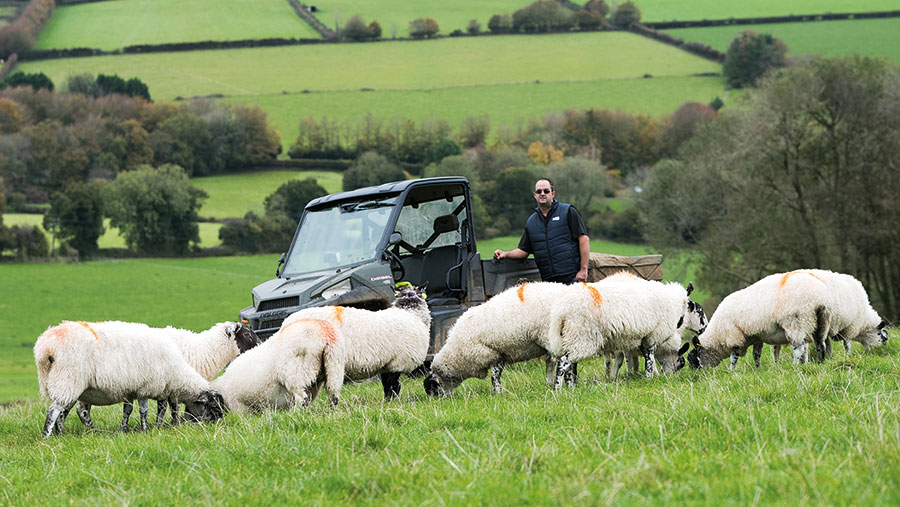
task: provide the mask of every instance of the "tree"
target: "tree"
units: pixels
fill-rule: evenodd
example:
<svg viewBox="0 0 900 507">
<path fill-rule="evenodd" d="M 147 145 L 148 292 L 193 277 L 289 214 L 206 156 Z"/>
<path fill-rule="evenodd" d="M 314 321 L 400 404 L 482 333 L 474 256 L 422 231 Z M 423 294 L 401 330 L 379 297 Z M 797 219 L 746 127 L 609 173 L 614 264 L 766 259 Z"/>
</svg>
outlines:
<svg viewBox="0 0 900 507">
<path fill-rule="evenodd" d="M 696 102 L 686 102 L 675 111 L 664 129 L 662 136 L 663 152 L 672 157 L 684 142 L 693 136 L 701 124 L 715 120 L 717 116 L 716 110 L 710 106 Z"/>
<path fill-rule="evenodd" d="M 570 203 L 580 210 L 584 216 L 589 215 L 590 206 L 594 198 L 601 196 L 609 186 L 606 172 L 602 166 L 596 161 L 580 157 L 571 157 L 564 160 L 553 162 L 547 167 L 547 173 L 553 182 L 554 189 L 563 201 Z"/>
<path fill-rule="evenodd" d="M 166 164 L 158 168 L 141 166 L 134 170 L 122 173 L 111 183 L 106 186 L 103 192 L 105 214 L 110 218 L 110 225 L 120 229 L 129 248 L 139 253 L 157 255 L 187 253 L 190 243 L 199 243 L 199 229 L 196 223 L 198 211 L 202 200 L 208 196 L 204 191 L 193 186 L 184 170 L 178 166 Z"/>
<path fill-rule="evenodd" d="M 471 148 L 484 145 L 487 137 L 490 131 L 490 121 L 489 116 L 485 115 L 480 117 L 467 116 L 463 121 L 457 136 L 459 143 L 465 148 Z"/>
<path fill-rule="evenodd" d="M 489 30 L 493 33 L 508 33 L 512 31 L 513 27 L 513 22 L 512 15 L 508 14 L 496 14 L 489 19 L 488 26 Z"/>
<path fill-rule="evenodd" d="M 750 30 L 745 30 L 733 38 L 726 53 L 723 65 L 723 71 L 728 85 L 737 88 L 754 85 L 755 81 L 771 69 L 783 67 L 786 62 L 787 46 L 780 40 L 769 34 L 760 34 Z"/>
<path fill-rule="evenodd" d="M 265 205 L 266 215 L 274 215 L 281 214 L 287 216 L 295 226 L 299 221 L 307 204 L 313 199 L 329 194 L 314 178 L 307 178 L 302 180 L 291 180 L 283 184 L 272 194 L 265 198 Z"/>
<path fill-rule="evenodd" d="M 634 24 L 639 22 L 641 18 L 641 11 L 632 1 L 626 1 L 618 6 L 612 16 L 611 21 L 613 25 L 624 28 L 629 28 Z"/>
<path fill-rule="evenodd" d="M 481 32 L 482 26 L 476 19 L 472 19 L 468 22 L 466 30 L 468 34 L 473 35 L 477 35 Z"/>
<path fill-rule="evenodd" d="M 368 40 L 371 36 L 371 32 L 362 19 L 360 15 L 353 15 L 347 22 L 341 32 L 342 39 L 357 42 Z"/>
<path fill-rule="evenodd" d="M 25 123 L 23 108 L 13 100 L 4 97 L 0 99 L 0 134 L 11 134 L 20 131 Z"/>
<path fill-rule="evenodd" d="M 376 152 L 366 152 L 358 158 L 348 170 L 344 172 L 343 187 L 344 191 L 395 181 L 404 180 L 405 176 L 401 168 L 382 155 Z"/>
<path fill-rule="evenodd" d="M 855 275 L 867 288 L 876 308 L 890 320 L 900 317 L 900 252 L 894 247 L 900 239 L 895 217 L 900 216 L 900 175 L 896 170 L 900 162 L 900 70 L 881 61 L 855 57 L 843 59 L 816 59 L 759 80 L 758 89 L 746 92 L 744 106 L 702 127 L 683 147 L 678 160 L 657 164 L 645 188 L 640 205 L 647 218 L 649 240 L 660 249 L 695 252 L 703 261 L 697 279 L 707 291 L 724 294 L 753 282 L 767 274 L 804 267 L 830 269 Z"/>
<path fill-rule="evenodd" d="M 417 18 L 409 23 L 409 32 L 411 37 L 418 39 L 435 37 L 439 31 L 439 26 L 436 20 L 432 18 Z"/>
<path fill-rule="evenodd" d="M 52 80 L 42 72 L 38 73 L 25 73 L 19 72 L 13 74 L 5 80 L 3 82 L 0 88 L 23 86 L 30 86 L 35 90 L 46 89 L 51 91 L 55 88 Z"/>
<path fill-rule="evenodd" d="M 603 0 L 590 0 L 584 4 L 584 10 L 590 12 L 594 12 L 599 13 L 603 18 L 609 13 L 610 9 L 608 4 Z"/>
<path fill-rule="evenodd" d="M 104 231 L 103 220 L 103 204 L 101 195 L 103 184 L 96 182 L 91 183 L 73 183 L 51 197 L 51 209 L 44 217 L 43 223 L 44 229 L 51 232 L 61 241 L 67 243 L 78 251 L 80 257 L 84 259 L 93 255 L 99 250 L 97 242 Z"/>
<path fill-rule="evenodd" d="M 379 23 L 375 19 L 368 25 L 369 37 L 371 40 L 375 40 L 381 38 L 382 34 L 382 29 Z"/>
<path fill-rule="evenodd" d="M 516 31 L 535 32 L 565 31 L 571 28 L 572 23 L 571 19 L 572 15 L 570 10 L 562 6 L 555 0 L 537 0 L 524 8 L 516 11 L 513 15 L 513 26 Z"/>
</svg>

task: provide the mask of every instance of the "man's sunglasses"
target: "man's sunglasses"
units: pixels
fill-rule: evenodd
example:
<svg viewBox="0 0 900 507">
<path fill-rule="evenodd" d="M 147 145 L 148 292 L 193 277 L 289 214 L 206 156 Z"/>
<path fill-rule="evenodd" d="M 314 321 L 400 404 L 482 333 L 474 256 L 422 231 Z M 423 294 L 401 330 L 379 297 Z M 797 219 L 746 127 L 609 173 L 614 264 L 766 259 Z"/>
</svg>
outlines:
<svg viewBox="0 0 900 507">
<path fill-rule="evenodd" d="M 552 192 L 552 190 L 550 189 L 537 189 L 533 192 L 536 194 L 542 194 L 540 193 L 547 194 L 548 194 Z"/>
</svg>

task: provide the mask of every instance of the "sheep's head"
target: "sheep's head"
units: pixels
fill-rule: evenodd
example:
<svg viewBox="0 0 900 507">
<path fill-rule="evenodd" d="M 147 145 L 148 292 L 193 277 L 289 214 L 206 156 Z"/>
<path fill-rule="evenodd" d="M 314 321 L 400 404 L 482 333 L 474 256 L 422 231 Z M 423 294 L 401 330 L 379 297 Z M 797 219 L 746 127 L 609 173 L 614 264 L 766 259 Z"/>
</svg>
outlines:
<svg viewBox="0 0 900 507">
<path fill-rule="evenodd" d="M 677 372 L 683 368 L 686 363 L 684 355 L 690 347 L 690 342 L 686 342 L 678 349 L 657 349 L 655 356 L 660 372 L 666 374 Z"/>
<path fill-rule="evenodd" d="M 395 299 L 394 306 L 403 309 L 417 308 L 418 307 L 427 306 L 425 291 L 427 284 L 418 287 L 411 285 L 403 286 L 396 290 L 395 291 Z"/>
<path fill-rule="evenodd" d="M 211 390 L 202 392 L 196 399 L 185 403 L 186 413 L 186 419 L 192 422 L 213 422 L 223 418 L 226 410 L 224 399 L 220 393 Z"/>
<path fill-rule="evenodd" d="M 701 305 L 690 300 L 688 300 L 685 313 L 679 322 L 677 327 L 679 331 L 689 330 L 696 334 L 702 334 L 709 322 Z"/>
<path fill-rule="evenodd" d="M 886 327 L 886 322 L 882 320 L 877 326 L 873 327 L 864 328 L 857 337 L 856 340 L 861 343 L 866 351 L 868 351 L 875 347 L 883 345 L 890 339 Z"/>
<path fill-rule="evenodd" d="M 424 380 L 424 388 L 427 394 L 434 397 L 450 396 L 453 391 L 462 381 L 451 377 L 440 374 L 437 370 L 432 369 L 426 376 Z"/>
<path fill-rule="evenodd" d="M 691 342 L 693 346 L 687 356 L 687 362 L 692 369 L 711 368 L 719 364 L 723 357 L 709 348 L 702 345 L 699 340 L 699 336 L 694 336 Z"/>
<path fill-rule="evenodd" d="M 232 322 L 228 324 L 228 333 L 234 340 L 241 354 L 261 344 L 261 340 L 254 331 L 250 329 L 247 325 L 240 322 Z"/>
</svg>

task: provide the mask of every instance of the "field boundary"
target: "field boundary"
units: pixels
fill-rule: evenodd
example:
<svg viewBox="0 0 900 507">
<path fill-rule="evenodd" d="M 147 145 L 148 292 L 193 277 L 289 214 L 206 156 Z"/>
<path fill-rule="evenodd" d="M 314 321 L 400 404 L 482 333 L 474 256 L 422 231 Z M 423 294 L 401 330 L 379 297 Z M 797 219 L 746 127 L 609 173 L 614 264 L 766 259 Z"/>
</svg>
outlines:
<svg viewBox="0 0 900 507">
<path fill-rule="evenodd" d="M 868 19 L 900 17 L 900 10 L 887 11 L 862 12 L 854 13 L 831 13 L 762 17 L 739 18 L 690 20 L 685 21 L 643 22 L 644 26 L 657 30 L 681 28 L 706 27 L 736 25 L 749 25 L 823 21 L 857 19 Z"/>
<path fill-rule="evenodd" d="M 287 0 L 294 9 L 300 18 L 307 22 L 308 24 L 326 40 L 337 40 L 337 33 L 330 29 L 316 17 L 314 16 L 306 6 L 297 0 Z"/>
<path fill-rule="evenodd" d="M 696 42 L 686 42 L 681 38 L 677 37 L 647 26 L 641 23 L 634 23 L 631 28 L 632 32 L 638 35 L 643 36 L 685 51 L 694 55 L 714 62 L 720 64 L 724 62 L 726 55 L 720 51 L 709 46 Z"/>
</svg>

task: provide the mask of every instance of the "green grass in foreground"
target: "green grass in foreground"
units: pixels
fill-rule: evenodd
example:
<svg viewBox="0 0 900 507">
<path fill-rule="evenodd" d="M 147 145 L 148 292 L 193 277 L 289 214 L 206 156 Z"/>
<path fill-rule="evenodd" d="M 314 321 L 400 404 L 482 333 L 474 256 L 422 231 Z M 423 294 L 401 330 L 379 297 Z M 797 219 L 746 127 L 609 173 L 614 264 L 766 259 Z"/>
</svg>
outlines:
<svg viewBox="0 0 900 507">
<path fill-rule="evenodd" d="M 383 404 L 378 383 L 344 386 L 340 407 L 331 410 L 321 398 L 309 410 L 251 415 L 230 415 L 217 424 L 154 428 L 147 432 L 117 433 L 121 407 L 95 407 L 96 431 L 86 432 L 74 414 L 68 418 L 65 435 L 42 441 L 39 435 L 47 407 L 34 401 L 0 407 L 0 444 L 5 452 L 0 467 L 6 504 L 58 503 L 60 492 L 72 503 L 289 503 L 438 505 L 453 504 L 675 504 L 894 505 L 900 502 L 900 336 L 895 331 L 892 342 L 873 353 L 846 357 L 841 350 L 822 365 L 771 364 L 770 348 L 759 371 L 745 358 L 736 370 L 685 371 L 649 380 L 631 375 L 615 383 L 603 379 L 601 360 L 582 362 L 579 387 L 553 392 L 545 388 L 540 362 L 515 365 L 504 371 L 505 394 L 491 396 L 487 380 L 468 379 L 450 399 L 428 399 L 418 378 L 404 378 L 400 399 Z"/>
<path fill-rule="evenodd" d="M 327 92 L 303 94 L 278 94 L 233 97 L 224 100 L 237 103 L 257 104 L 267 112 L 268 121 L 279 131 L 285 153 L 296 140 L 301 118 L 312 117 L 318 120 L 325 116 L 332 120 L 357 122 L 362 120 L 368 112 L 386 121 L 396 116 L 415 119 L 441 118 L 457 130 L 467 116 L 489 116 L 493 139 L 501 127 L 517 128 L 526 126 L 530 120 L 541 120 L 548 114 L 561 112 L 567 109 L 605 108 L 622 110 L 635 114 L 645 114 L 657 118 L 669 115 L 683 103 L 689 101 L 708 103 L 718 96 L 729 102 L 734 95 L 723 95 L 724 80 L 720 77 L 665 77 L 575 82 L 550 82 L 460 87 L 431 90 L 404 90 L 364 92 Z"/>
<path fill-rule="evenodd" d="M 283 184 L 291 180 L 313 178 L 329 193 L 341 192 L 342 186 L 342 176 L 341 172 L 325 171 L 303 171 L 277 170 L 271 171 L 219 175 L 192 179 L 193 185 L 206 191 L 210 195 L 204 202 L 199 212 L 199 216 L 215 218 L 243 217 L 249 210 L 261 216 L 265 213 L 264 200 Z"/>
<path fill-rule="evenodd" d="M 256 0 L 251 2 L 235 0 L 112 0 L 58 7 L 36 41 L 35 48 L 43 49 L 87 47 L 112 50 L 138 44 L 157 44 L 213 40 L 218 41 L 281 37 L 286 38 L 321 38 L 316 32 L 299 17 L 286 0 Z"/>
<path fill-rule="evenodd" d="M 43 215 L 33 214 L 4 214 L 3 219 L 6 226 L 24 225 L 37 226 L 44 232 L 49 241 L 53 240 L 51 236 L 43 227 Z M 126 248 L 126 243 L 124 237 L 120 235 L 119 229 L 110 227 L 109 223 L 109 219 L 104 219 L 105 231 L 98 239 L 98 244 L 99 248 Z M 200 240 L 200 246 L 204 248 L 212 247 L 220 245 L 221 241 L 218 237 L 218 232 L 221 227 L 220 223 L 210 223 L 202 222 L 198 224 Z"/>
<path fill-rule="evenodd" d="M 755 25 L 749 25 L 668 30 L 666 32 L 690 42 L 700 42 L 722 51 L 727 51 L 732 38 L 743 30 L 753 30 L 760 33 L 768 33 L 784 41 L 788 45 L 791 55 L 817 54 L 830 57 L 858 54 L 872 57 L 889 59 L 896 63 L 900 63 L 900 18 L 851 20 Z"/>
<path fill-rule="evenodd" d="M 867 0 L 860 2 L 849 2 L 845 0 L 794 0 L 790 2 L 779 0 L 754 0 L 742 2 L 726 2 L 715 0 L 693 0 L 689 2 L 673 2 L 669 0 L 641 0 L 637 5 L 641 9 L 643 21 L 695 20 L 706 19 L 720 19 L 830 13 L 885 11 L 897 9 L 896 0 Z"/>
</svg>

